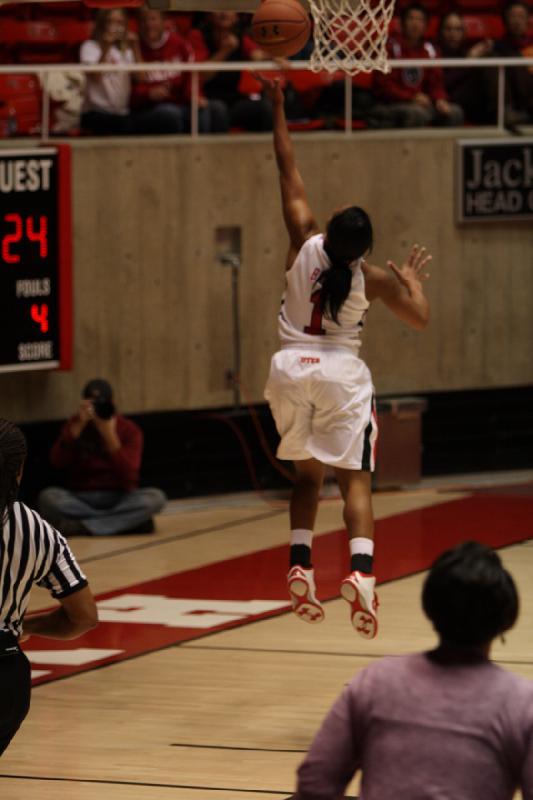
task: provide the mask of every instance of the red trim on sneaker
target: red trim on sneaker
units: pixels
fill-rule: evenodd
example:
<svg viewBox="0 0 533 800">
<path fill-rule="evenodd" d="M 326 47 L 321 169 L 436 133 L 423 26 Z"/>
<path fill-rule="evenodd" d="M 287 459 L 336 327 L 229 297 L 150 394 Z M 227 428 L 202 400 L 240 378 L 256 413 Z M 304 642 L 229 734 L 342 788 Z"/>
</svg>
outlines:
<svg viewBox="0 0 533 800">
<path fill-rule="evenodd" d="M 308 623 L 315 624 L 323 621 L 325 617 L 324 610 L 315 595 L 314 583 L 312 570 L 307 570 L 299 566 L 293 566 L 287 575 L 289 593 L 291 598 L 293 611 L 299 618 Z"/>
<path fill-rule="evenodd" d="M 376 577 L 355 571 L 342 581 L 340 591 L 342 596 L 350 606 L 350 616 L 352 625 L 357 633 L 366 639 L 373 639 L 377 635 L 378 629 L 377 611 L 379 606 L 379 601 L 374 589 Z M 372 586 L 365 586 L 364 582 L 369 579 L 374 582 Z M 373 594 L 370 603 L 367 596 L 370 590 Z"/>
</svg>

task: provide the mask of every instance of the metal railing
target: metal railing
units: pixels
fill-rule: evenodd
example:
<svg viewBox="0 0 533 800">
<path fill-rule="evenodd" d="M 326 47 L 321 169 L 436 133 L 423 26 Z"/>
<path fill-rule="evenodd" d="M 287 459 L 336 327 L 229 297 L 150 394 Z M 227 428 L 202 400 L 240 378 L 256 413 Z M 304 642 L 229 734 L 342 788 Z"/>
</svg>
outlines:
<svg viewBox="0 0 533 800">
<path fill-rule="evenodd" d="M 40 140 L 48 140 L 50 133 L 50 96 L 46 88 L 47 84 L 46 76 L 52 73 L 72 72 L 93 73 L 128 72 L 133 73 L 153 71 L 192 73 L 191 82 L 191 135 L 196 138 L 199 134 L 198 120 L 200 91 L 200 74 L 207 72 L 280 72 L 280 65 L 272 61 L 260 62 L 161 62 L 125 64 L 105 64 L 87 65 L 78 63 L 64 64 L 28 65 L 0 65 L 0 74 L 30 74 L 39 76 L 43 94 Z M 497 87 L 497 118 L 495 128 L 500 131 L 505 131 L 505 68 L 512 67 L 533 68 L 533 57 L 513 57 L 509 58 L 455 58 L 415 59 L 391 59 L 389 63 L 392 68 L 470 68 L 489 67 L 498 70 Z M 346 135 L 352 135 L 352 77 L 345 75 L 345 98 L 344 121 Z M 309 69 L 309 61 L 289 61 L 290 69 L 281 71 Z"/>
</svg>

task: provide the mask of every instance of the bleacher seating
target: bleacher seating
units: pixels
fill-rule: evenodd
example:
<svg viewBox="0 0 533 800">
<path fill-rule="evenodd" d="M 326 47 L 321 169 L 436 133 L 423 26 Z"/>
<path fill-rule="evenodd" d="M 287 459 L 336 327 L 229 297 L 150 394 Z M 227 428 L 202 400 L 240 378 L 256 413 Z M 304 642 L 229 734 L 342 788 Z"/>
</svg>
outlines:
<svg viewBox="0 0 533 800">
<path fill-rule="evenodd" d="M 0 130 L 3 136 L 9 136 L 15 134 L 29 136 L 40 133 L 41 115 L 41 91 L 39 83 L 36 77 L 31 75 L 18 75 L 0 75 Z"/>
<path fill-rule="evenodd" d="M 10 62 L 22 64 L 71 62 L 77 60 L 77 51 L 81 42 L 89 37 L 92 27 L 92 22 L 66 17 L 56 17 L 53 21 L 14 19 L 3 19 L 1 26 L 1 37 L 10 55 Z"/>
<path fill-rule="evenodd" d="M 24 8 L 30 6 L 31 19 L 53 20 L 58 17 L 89 21 L 93 20 L 94 12 L 84 4 L 75 0 L 62 0 L 62 2 L 28 3 L 23 4 Z M 9 7 L 14 8 L 14 6 Z"/>
<path fill-rule="evenodd" d="M 32 2 L 0 5 L 0 62 L 16 64 L 45 64 L 78 62 L 79 45 L 91 35 L 95 13 L 83 2 L 68 0 L 64 2 Z M 18 133 L 27 135 L 38 132 L 41 106 L 41 91 L 38 79 L 33 76 L 0 76 L 0 137 L 6 136 L 16 126 Z M 430 13 L 428 33 L 430 38 L 436 38 L 440 16 L 453 8 L 463 15 L 466 28 L 466 39 L 472 43 L 486 38 L 497 39 L 503 34 L 501 12 L 503 0 L 422 0 Z M 333 76 L 317 74 L 302 70 L 294 70 L 289 74 L 292 85 L 301 96 L 304 112 L 310 111 L 308 120 L 290 123 L 293 130 L 315 130 L 323 127 L 322 120 L 313 119 L 312 108 L 323 87 L 332 80 L 344 78 L 343 72 Z M 185 12 L 168 12 L 168 26 L 186 37 L 198 16 Z M 260 93 L 260 86 L 249 71 L 241 76 L 240 91 L 245 95 Z M 353 78 L 353 85 L 363 89 L 371 88 L 372 76 L 366 72 Z M 399 34 L 399 18 L 395 16 L 390 27 L 391 34 Z M 398 11 L 410 0 L 397 0 Z M 137 27 L 133 13 L 130 17 L 131 27 Z M 362 124 L 355 120 L 353 124 L 356 128 Z M 339 120 L 338 127 L 344 126 L 344 121 Z M 533 13 L 530 27 L 533 34 Z"/>
<path fill-rule="evenodd" d="M 465 27 L 465 32 L 467 40 L 474 41 L 485 39 L 496 39 L 502 36 L 504 32 L 503 23 L 500 16 L 492 14 L 476 14 L 468 13 L 463 16 Z"/>
<path fill-rule="evenodd" d="M 468 13 L 495 14 L 499 14 L 502 6 L 500 0 L 456 0 L 455 8 L 458 12 L 463 14 Z"/>
<path fill-rule="evenodd" d="M 496 39 L 503 35 L 504 30 L 501 18 L 498 14 L 490 13 L 462 13 L 465 25 L 466 39 L 471 42 L 477 41 L 487 38 Z M 440 19 L 437 15 L 430 16 L 428 27 L 428 37 L 433 40 L 437 37 L 438 30 Z M 391 34 L 397 36 L 400 32 L 400 21 L 399 17 L 394 17 L 389 28 Z"/>
</svg>

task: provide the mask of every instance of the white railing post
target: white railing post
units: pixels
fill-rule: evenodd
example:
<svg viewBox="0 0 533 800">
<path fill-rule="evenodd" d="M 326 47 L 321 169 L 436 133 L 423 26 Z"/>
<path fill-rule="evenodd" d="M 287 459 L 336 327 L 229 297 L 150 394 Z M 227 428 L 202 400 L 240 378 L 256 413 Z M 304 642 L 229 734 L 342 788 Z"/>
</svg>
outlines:
<svg viewBox="0 0 533 800">
<path fill-rule="evenodd" d="M 345 113 L 344 117 L 345 131 L 345 135 L 352 135 L 352 123 L 353 103 L 352 80 L 350 75 L 346 74 L 344 81 L 344 101 Z"/>
<path fill-rule="evenodd" d="M 41 126 L 41 141 L 48 141 L 50 134 L 50 97 L 47 84 L 48 73 L 42 70 L 39 74 L 39 79 L 41 84 L 42 90 Z"/>
<path fill-rule="evenodd" d="M 497 125 L 499 130 L 502 131 L 505 129 L 505 68 L 501 64 L 498 68 L 497 102 Z"/>
<path fill-rule="evenodd" d="M 192 81 L 191 90 L 192 88 L 191 97 L 191 136 L 197 137 L 199 133 L 199 110 L 200 88 L 199 73 L 196 71 L 191 74 Z"/>
</svg>

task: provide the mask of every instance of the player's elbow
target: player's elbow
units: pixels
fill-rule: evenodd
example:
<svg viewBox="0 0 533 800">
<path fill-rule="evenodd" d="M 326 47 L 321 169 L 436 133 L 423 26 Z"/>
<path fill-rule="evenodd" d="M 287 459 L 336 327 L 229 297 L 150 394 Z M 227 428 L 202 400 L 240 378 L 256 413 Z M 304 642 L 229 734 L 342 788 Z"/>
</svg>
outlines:
<svg viewBox="0 0 533 800">
<path fill-rule="evenodd" d="M 74 620 L 72 622 L 73 633 L 72 638 L 76 640 L 78 636 L 83 636 L 83 634 L 93 630 L 98 624 L 98 611 L 95 604 L 94 609 L 88 610 L 81 616 Z"/>
<path fill-rule="evenodd" d="M 93 629 L 97 626 L 99 622 L 98 608 L 94 599 L 91 594 L 90 602 L 85 604 L 80 621 L 86 631 Z"/>
<path fill-rule="evenodd" d="M 99 618 L 98 611 L 97 607 L 95 603 L 92 609 L 86 613 L 83 623 L 86 632 L 95 628 L 96 628 L 99 623 Z"/>
<path fill-rule="evenodd" d="M 409 320 L 411 327 L 418 331 L 422 331 L 426 329 L 429 323 L 429 306 L 427 303 L 423 303 L 411 309 L 410 320 Z"/>
<path fill-rule="evenodd" d="M 418 317 L 412 321 L 411 325 L 414 329 L 418 331 L 422 331 L 426 329 L 429 323 L 429 315 L 423 315 Z"/>
<path fill-rule="evenodd" d="M 97 626 L 99 621 L 97 605 L 88 587 L 78 594 L 73 597 L 73 602 L 68 603 L 68 605 L 63 607 L 63 611 L 68 620 L 68 638 L 73 639 L 83 635 Z"/>
<path fill-rule="evenodd" d="M 81 616 L 70 620 L 71 624 L 71 630 L 69 638 L 74 639 L 83 635 L 96 627 L 99 621 L 96 606 L 95 606 L 94 610 L 88 611 Z"/>
</svg>

